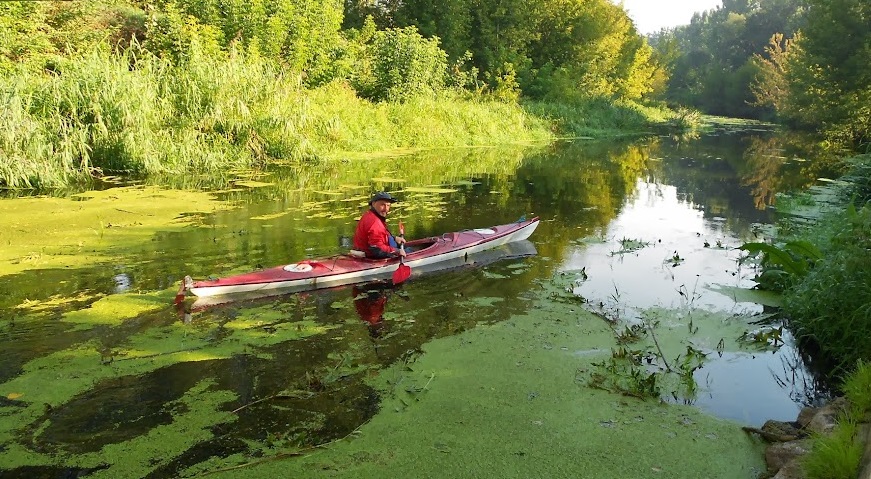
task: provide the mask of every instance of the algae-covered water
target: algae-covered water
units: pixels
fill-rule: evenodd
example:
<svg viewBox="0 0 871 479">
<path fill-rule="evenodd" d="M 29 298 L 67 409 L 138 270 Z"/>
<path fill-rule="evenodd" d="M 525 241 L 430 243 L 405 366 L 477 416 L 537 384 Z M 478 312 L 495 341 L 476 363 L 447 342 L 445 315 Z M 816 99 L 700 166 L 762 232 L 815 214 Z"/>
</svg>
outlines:
<svg viewBox="0 0 871 479">
<path fill-rule="evenodd" d="M 207 474 L 228 476 L 357 477 L 754 477 L 762 468 L 760 445 L 739 428 L 773 419 L 792 420 L 800 407 L 819 399 L 818 386 L 774 313 L 777 299 L 752 292 L 753 265 L 740 264 L 736 245 L 768 236 L 776 193 L 806 186 L 827 173 L 825 162 L 802 157 L 796 144 L 770 131 L 732 127 L 693 140 L 661 137 L 605 143 L 582 141 L 543 146 L 430 151 L 312 165 L 277 166 L 256 174 L 160 180 L 173 186 L 111 183 L 89 191 L 6 197 L 0 201 L 0 471 L 3 477 L 190 477 Z M 541 224 L 529 241 L 473 257 L 462 268 L 415 276 L 398 289 L 374 284 L 208 305 L 189 300 L 173 305 L 180 278 L 218 276 L 343 252 L 370 193 L 384 188 L 399 197 L 390 221 L 403 220 L 409 238 L 511 222 L 522 216 L 540 216 Z"/>
</svg>

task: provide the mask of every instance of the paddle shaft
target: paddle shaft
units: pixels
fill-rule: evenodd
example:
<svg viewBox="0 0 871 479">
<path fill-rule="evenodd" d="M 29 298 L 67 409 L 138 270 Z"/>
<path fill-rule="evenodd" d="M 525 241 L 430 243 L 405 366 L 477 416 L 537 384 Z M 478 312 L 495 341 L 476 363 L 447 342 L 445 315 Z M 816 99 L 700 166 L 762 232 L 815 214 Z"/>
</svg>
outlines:
<svg viewBox="0 0 871 479">
<path fill-rule="evenodd" d="M 399 245 L 400 253 L 400 264 L 394 272 L 392 278 L 393 284 L 396 285 L 402 283 L 410 276 L 411 272 L 410 267 L 404 264 L 404 241 Z M 400 220 L 399 226 L 400 238 L 404 239 L 404 226 Z"/>
<path fill-rule="evenodd" d="M 400 219 L 399 224 L 399 237 L 404 240 L 404 229 L 404 225 Z M 405 252 L 404 247 L 404 241 L 400 244 L 400 250 L 403 254 Z M 400 263 L 401 265 L 404 261 L 404 256 L 400 255 Z"/>
</svg>

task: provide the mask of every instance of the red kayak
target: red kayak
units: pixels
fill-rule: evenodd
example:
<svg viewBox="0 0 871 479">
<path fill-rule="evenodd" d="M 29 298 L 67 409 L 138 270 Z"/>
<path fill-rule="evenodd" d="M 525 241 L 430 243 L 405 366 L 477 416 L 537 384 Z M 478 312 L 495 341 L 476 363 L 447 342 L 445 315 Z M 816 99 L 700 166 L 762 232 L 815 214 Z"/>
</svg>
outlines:
<svg viewBox="0 0 871 479">
<path fill-rule="evenodd" d="M 407 254 L 402 264 L 398 258 L 386 259 L 371 259 L 360 257 L 362 253 L 354 251 L 328 258 L 304 260 L 299 262 L 248 273 L 212 280 L 194 281 L 188 276 L 184 279 L 183 290 L 199 297 L 234 295 L 265 295 L 328 288 L 349 284 L 396 278 L 397 269 L 401 273 L 408 267 L 412 272 L 438 269 L 442 262 L 448 267 L 452 260 L 461 259 L 469 255 L 510 243 L 525 240 L 534 232 L 540 221 L 537 217 L 530 220 L 522 220 L 515 223 L 449 233 L 436 237 L 423 238 L 405 243 L 414 251 Z M 404 279 L 408 275 L 399 275 Z"/>
</svg>

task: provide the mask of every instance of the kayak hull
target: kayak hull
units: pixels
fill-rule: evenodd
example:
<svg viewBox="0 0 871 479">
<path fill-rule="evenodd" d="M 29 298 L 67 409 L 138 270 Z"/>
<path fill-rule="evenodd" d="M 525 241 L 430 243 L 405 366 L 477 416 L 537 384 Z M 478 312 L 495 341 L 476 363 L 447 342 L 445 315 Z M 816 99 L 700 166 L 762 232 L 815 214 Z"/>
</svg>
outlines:
<svg viewBox="0 0 871 479">
<path fill-rule="evenodd" d="M 398 258 L 376 260 L 356 257 L 351 255 L 339 255 L 329 258 L 308 260 L 214 280 L 193 281 L 189 277 L 185 279 L 184 289 L 197 297 L 261 294 L 280 293 L 329 288 L 350 284 L 390 279 L 401 263 Z M 538 226 L 539 218 L 509 224 L 444 234 L 438 237 L 431 237 L 408 242 L 407 246 L 420 248 L 406 255 L 404 262 L 413 272 L 417 269 L 421 271 L 429 270 L 441 263 L 448 263 L 452 260 L 510 243 L 528 239 Z"/>
</svg>

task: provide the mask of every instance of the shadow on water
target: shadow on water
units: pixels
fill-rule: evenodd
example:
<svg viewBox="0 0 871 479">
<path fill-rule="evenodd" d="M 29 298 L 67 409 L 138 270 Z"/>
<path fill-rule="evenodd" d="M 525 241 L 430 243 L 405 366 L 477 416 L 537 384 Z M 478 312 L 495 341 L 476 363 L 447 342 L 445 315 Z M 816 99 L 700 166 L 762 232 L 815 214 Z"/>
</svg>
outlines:
<svg viewBox="0 0 871 479">
<path fill-rule="evenodd" d="M 139 460 L 147 477 L 175 477 L 214 456 L 266 456 L 278 449 L 301 450 L 347 436 L 377 413 L 381 399 L 366 380 L 391 363 L 412 363 L 427 342 L 528 311 L 541 297 L 540 285 L 563 273 L 579 278 L 567 293 L 631 321 L 650 308 L 696 308 L 761 313 L 764 307 L 733 292 L 751 287 L 752 271 L 740 269 L 733 247 L 763 232 L 773 219 L 769 208 L 779 188 L 808 185 L 826 170 L 778 153 L 790 148 L 770 132 L 751 131 L 708 136 L 684 144 L 664 136 L 625 142 L 582 142 L 559 144 L 537 151 L 425 152 L 418 157 L 278 169 L 256 179 L 265 184 L 203 185 L 236 208 L 198 217 L 198 226 L 159 234 L 138 248 L 113 257 L 112 264 L 66 270 L 29 270 L 0 278 L 1 389 L 0 415 L 11 423 L 0 430 L 0 454 L 25 451 L 42 461 L 2 468 L 4 477 L 77 477 L 112 465 L 101 453 L 165 434 L 179 442 L 176 450 Z M 534 254 L 494 252 L 458 269 L 416 276 L 399 288 L 365 285 L 198 307 L 190 303 L 180 317 L 169 305 L 181 276 L 219 276 L 338 252 L 373 190 L 391 190 L 400 197 L 391 219 L 402 218 L 409 238 L 515 221 L 522 214 L 544 218 L 530 242 Z M 748 422 L 794 414 L 791 409 L 813 399 L 813 382 L 790 343 L 772 352 L 727 351 L 695 372 L 706 387 L 693 403 L 713 414 Z M 47 366 L 74 380 L 69 395 L 34 403 L 24 387 Z M 88 311 L 116 297 L 139 301 L 152 297 L 155 302 L 104 320 L 93 322 Z M 203 416 L 188 429 L 209 432 L 198 439 L 172 428 L 188 416 Z M 85 457 L 85 462 L 46 466 L 66 455 Z M 89 371 L 67 370 L 84 364 Z"/>
</svg>

